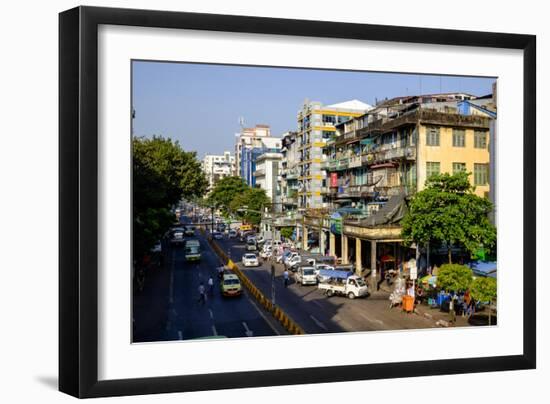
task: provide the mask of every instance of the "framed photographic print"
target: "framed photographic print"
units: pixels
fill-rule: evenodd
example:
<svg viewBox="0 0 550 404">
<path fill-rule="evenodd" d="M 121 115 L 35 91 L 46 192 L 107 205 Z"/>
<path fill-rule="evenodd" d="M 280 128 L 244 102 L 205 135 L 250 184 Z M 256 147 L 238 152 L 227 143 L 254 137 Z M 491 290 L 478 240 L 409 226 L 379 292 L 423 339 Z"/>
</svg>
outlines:
<svg viewBox="0 0 550 404">
<path fill-rule="evenodd" d="M 535 247 L 536 43 L 535 36 L 315 21 L 157 11 L 80 7 L 60 13 L 60 333 L 59 390 L 79 398 L 526 369 L 536 367 Z"/>
</svg>

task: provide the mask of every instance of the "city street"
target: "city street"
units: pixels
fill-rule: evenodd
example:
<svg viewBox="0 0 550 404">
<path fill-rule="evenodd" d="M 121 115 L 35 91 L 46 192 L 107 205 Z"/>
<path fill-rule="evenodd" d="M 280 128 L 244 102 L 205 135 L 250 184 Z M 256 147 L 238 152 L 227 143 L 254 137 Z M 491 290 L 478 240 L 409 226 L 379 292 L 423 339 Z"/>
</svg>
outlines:
<svg viewBox="0 0 550 404">
<path fill-rule="evenodd" d="M 388 292 L 379 291 L 366 298 L 359 298 L 351 300 L 346 297 L 337 296 L 329 298 L 319 291 L 316 286 L 302 286 L 293 282 L 293 273 L 290 272 L 291 284 L 284 288 L 283 277 L 284 265 L 275 263 L 276 274 L 274 283 L 276 304 L 304 329 L 307 334 L 334 332 L 408 329 L 431 328 L 436 327 L 435 321 L 413 314 L 407 314 L 398 308 L 389 309 Z M 264 262 L 258 267 L 243 267 L 240 261 L 242 256 L 245 252 L 245 244 L 237 241 L 225 239 L 217 242 L 258 288 L 263 292 L 266 297 L 271 297 L 272 284 L 271 277 L 271 262 Z"/>
<path fill-rule="evenodd" d="M 200 261 L 191 263 L 185 260 L 183 247 L 172 248 L 167 245 L 163 248 L 164 266 L 158 269 L 153 269 L 147 276 L 143 291 L 134 296 L 134 342 L 142 342 L 192 339 L 210 337 L 235 337 L 270 336 L 285 333 L 268 317 L 244 289 L 242 296 L 232 297 L 223 297 L 220 292 L 216 269 L 222 264 L 203 236 L 196 230 L 196 238 L 200 241 L 202 256 Z M 207 282 L 210 275 L 214 281 L 213 295 L 208 294 L 206 304 L 198 302 L 199 295 L 198 290 L 201 281 L 207 288 Z"/>
</svg>

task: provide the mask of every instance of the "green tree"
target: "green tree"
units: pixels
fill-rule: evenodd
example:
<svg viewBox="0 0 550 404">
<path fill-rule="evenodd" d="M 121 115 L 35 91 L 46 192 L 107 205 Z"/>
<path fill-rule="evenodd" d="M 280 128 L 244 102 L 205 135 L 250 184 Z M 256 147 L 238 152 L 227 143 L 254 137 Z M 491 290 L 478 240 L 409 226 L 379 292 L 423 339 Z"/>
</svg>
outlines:
<svg viewBox="0 0 550 404">
<path fill-rule="evenodd" d="M 473 193 L 475 189 L 470 183 L 468 177 L 469 173 L 460 172 L 453 175 L 446 173 L 431 176 L 426 182 L 426 188 L 418 193 L 411 199 L 408 212 L 402 220 L 402 234 L 405 244 L 417 243 L 422 245 L 431 242 L 441 243 L 447 247 L 449 264 L 452 262 L 451 248 L 455 245 L 461 245 L 473 255 L 480 247 L 493 248 L 496 243 L 496 228 L 490 223 L 488 215 L 493 208 L 492 204 L 488 199 L 479 197 Z"/>
<path fill-rule="evenodd" d="M 484 302 L 488 302 L 491 304 L 496 300 L 497 296 L 497 284 L 496 279 L 492 278 L 478 277 L 472 282 L 471 289 L 471 294 L 474 299 L 478 301 Z M 488 320 L 490 326 L 491 324 L 491 309 L 489 309 Z"/>
<path fill-rule="evenodd" d="M 246 220 L 246 221 L 256 225 L 260 223 L 262 210 L 270 201 L 263 189 L 259 188 L 248 188 L 243 192 L 236 195 L 231 202 L 229 207 L 231 211 L 235 212 L 242 219 Z"/>
<path fill-rule="evenodd" d="M 292 236 L 294 232 L 294 231 L 293 227 L 282 227 L 280 231 L 282 237 L 283 237 L 286 239 L 290 239 Z"/>
<path fill-rule="evenodd" d="M 467 266 L 456 264 L 443 264 L 439 269 L 437 275 L 437 286 L 445 290 L 458 292 L 459 291 L 464 291 L 469 288 L 472 282 L 473 276 L 472 270 Z"/>
<path fill-rule="evenodd" d="M 249 188 L 242 178 L 234 176 L 221 178 L 221 180 L 217 182 L 214 188 L 207 198 L 207 202 L 209 206 L 214 206 L 221 209 L 223 214 L 225 214 L 229 211 L 232 200 L 238 195 L 243 193 Z"/>
<path fill-rule="evenodd" d="M 155 136 L 151 138 L 134 137 L 132 141 L 133 167 L 132 179 L 133 201 L 133 251 L 134 259 L 139 259 L 148 252 L 155 242 L 161 238 L 169 228 L 174 219 L 171 209 L 183 197 L 190 198 L 202 196 L 207 188 L 207 181 L 201 169 L 200 163 L 196 158 L 196 153 L 183 151 L 178 142 L 167 138 Z"/>
</svg>

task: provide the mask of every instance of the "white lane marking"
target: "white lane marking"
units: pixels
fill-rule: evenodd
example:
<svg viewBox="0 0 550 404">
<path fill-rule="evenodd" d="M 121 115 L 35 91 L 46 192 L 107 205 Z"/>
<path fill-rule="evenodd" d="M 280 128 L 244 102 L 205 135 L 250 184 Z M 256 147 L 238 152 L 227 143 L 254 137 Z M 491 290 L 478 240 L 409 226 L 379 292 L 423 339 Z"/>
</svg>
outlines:
<svg viewBox="0 0 550 404">
<path fill-rule="evenodd" d="M 212 331 L 214 336 L 217 336 L 218 334 L 216 329 L 214 325 L 212 325 Z"/>
<path fill-rule="evenodd" d="M 311 302 L 317 305 L 318 307 L 323 308 L 323 305 L 317 300 L 312 300 Z"/>
<path fill-rule="evenodd" d="M 178 330 L 178 336 L 179 340 L 183 340 L 183 338 L 182 331 L 180 330 Z"/>
<path fill-rule="evenodd" d="M 385 325 L 384 324 L 381 320 L 377 319 L 372 319 L 363 313 L 361 312 L 358 314 L 367 320 L 367 321 L 376 323 L 381 325 Z"/>
<path fill-rule="evenodd" d="M 170 279 L 169 292 L 169 303 L 173 305 L 174 299 L 174 276 L 175 256 L 175 250 L 172 250 L 171 269 Z"/>
<path fill-rule="evenodd" d="M 310 317 L 316 324 L 318 326 L 326 331 L 328 330 L 326 326 L 320 321 L 317 319 L 312 315 L 310 315 Z"/>
<path fill-rule="evenodd" d="M 243 321 L 242 324 L 245 329 L 245 333 L 247 337 L 251 337 L 253 336 L 253 332 L 249 329 L 247 323 Z"/>
<path fill-rule="evenodd" d="M 281 334 L 277 328 L 275 328 L 271 322 L 271 320 L 265 315 L 260 307 L 259 307 L 254 299 L 249 297 L 246 293 L 245 296 L 247 296 L 248 301 L 252 304 L 259 314 L 273 331 L 278 335 L 282 335 Z"/>
<path fill-rule="evenodd" d="M 210 318 L 213 319 L 214 317 L 213 318 L 213 313 L 211 309 L 208 309 Z"/>
</svg>

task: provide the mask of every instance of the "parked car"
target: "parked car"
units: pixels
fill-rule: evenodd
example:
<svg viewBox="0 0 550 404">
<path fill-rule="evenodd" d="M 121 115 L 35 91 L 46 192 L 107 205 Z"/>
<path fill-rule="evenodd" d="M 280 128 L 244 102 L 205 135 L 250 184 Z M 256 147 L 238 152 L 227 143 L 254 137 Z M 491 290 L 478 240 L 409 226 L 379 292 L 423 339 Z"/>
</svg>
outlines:
<svg viewBox="0 0 550 404">
<path fill-rule="evenodd" d="M 213 232 L 212 234 L 212 238 L 218 240 L 222 240 L 223 238 L 223 234 L 219 232 Z"/>
<path fill-rule="evenodd" d="M 230 230 L 228 234 L 228 236 L 230 239 L 238 237 L 237 236 L 237 232 L 234 230 Z"/>
<path fill-rule="evenodd" d="M 334 266 L 329 265 L 324 263 L 320 263 L 315 264 L 315 273 L 318 277 L 320 269 L 321 270 L 334 270 Z"/>
<path fill-rule="evenodd" d="M 284 263 L 284 259 L 290 255 L 291 253 L 291 251 L 289 250 L 284 250 L 282 254 L 281 255 L 277 255 L 276 260 L 277 263 Z"/>
<path fill-rule="evenodd" d="M 259 266 L 259 262 L 258 258 L 255 254 L 251 253 L 247 253 L 243 255 L 242 260 L 243 266 L 248 267 L 254 267 Z"/>
</svg>

